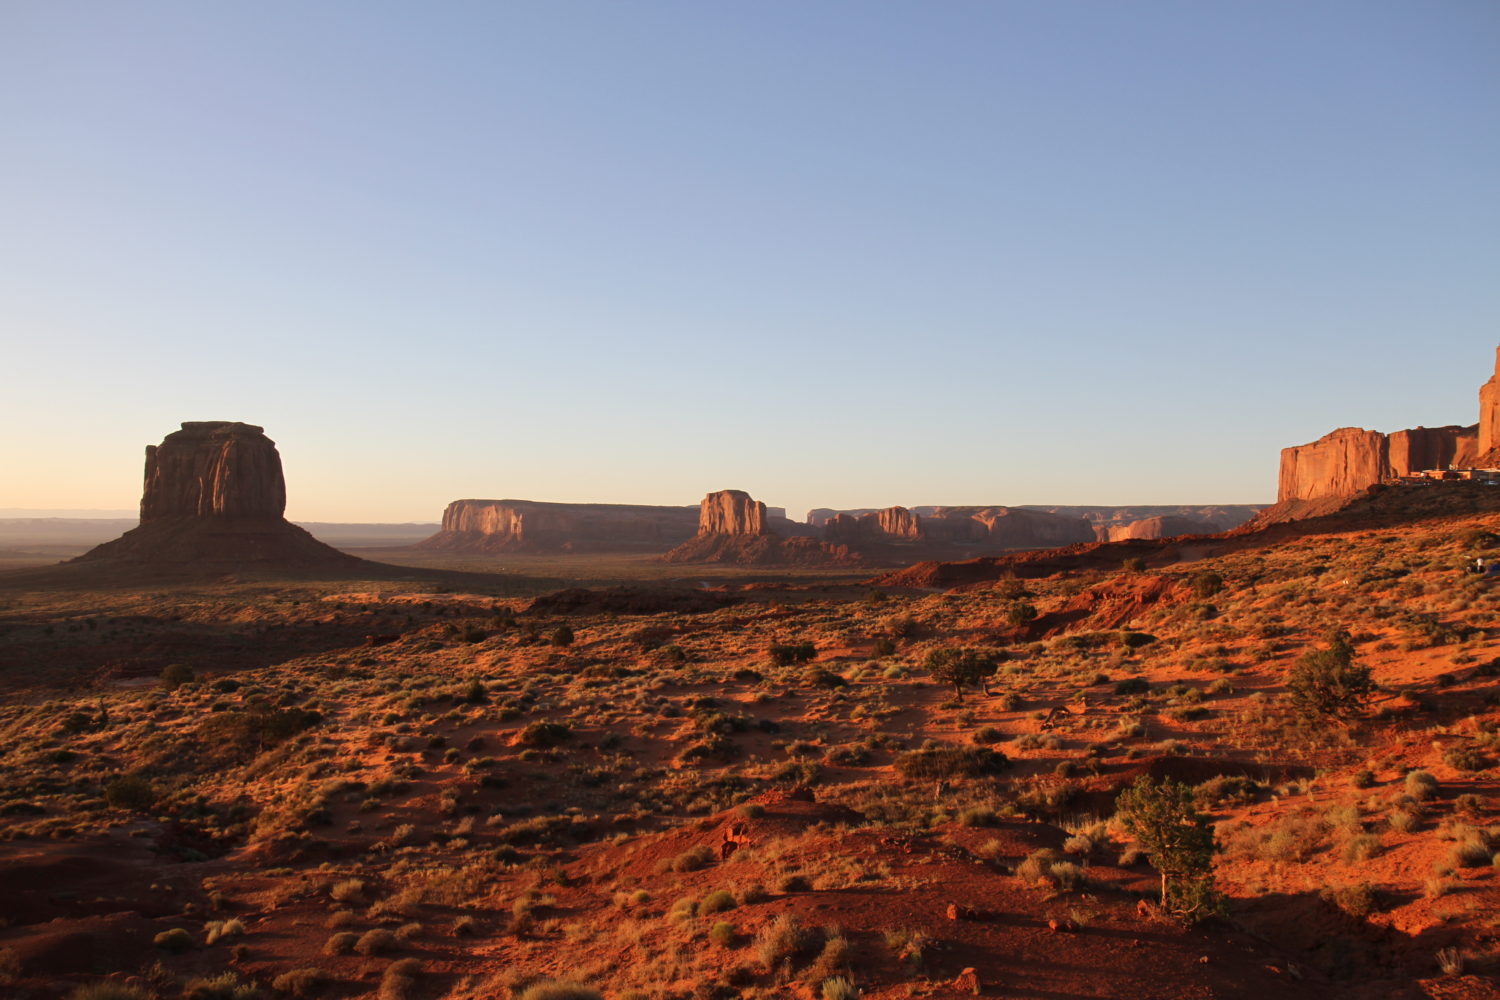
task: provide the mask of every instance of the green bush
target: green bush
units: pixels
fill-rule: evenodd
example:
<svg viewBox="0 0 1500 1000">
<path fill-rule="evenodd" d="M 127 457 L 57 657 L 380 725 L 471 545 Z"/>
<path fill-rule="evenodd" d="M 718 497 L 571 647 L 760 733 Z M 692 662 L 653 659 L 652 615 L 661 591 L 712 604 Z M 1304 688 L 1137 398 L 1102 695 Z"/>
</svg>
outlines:
<svg viewBox="0 0 1500 1000">
<path fill-rule="evenodd" d="M 174 953 L 181 953 L 192 949 L 195 943 L 192 935 L 186 930 L 182 928 L 173 928 L 154 935 L 153 942 L 157 948 Z"/>
<path fill-rule="evenodd" d="M 1349 719 L 1361 713 L 1374 689 L 1371 669 L 1353 663 L 1353 649 L 1346 634 L 1334 635 L 1329 648 L 1303 653 L 1289 673 L 1287 684 L 1293 704 L 1302 715 L 1310 719 Z"/>
<path fill-rule="evenodd" d="M 171 690 L 194 680 L 194 673 L 189 666 L 178 663 L 166 665 L 159 677 L 160 685 L 166 689 Z"/>
<path fill-rule="evenodd" d="M 141 812 L 149 810 L 157 801 L 157 791 L 147 779 L 138 775 L 126 775 L 106 785 L 104 791 L 105 800 L 112 807 Z"/>
<path fill-rule="evenodd" d="M 998 661 L 995 655 L 978 649 L 950 647 L 930 650 L 923 665 L 935 681 L 953 686 L 957 698 L 961 700 L 964 687 L 979 686 L 987 691 L 986 680 L 995 674 L 998 668 Z"/>
<path fill-rule="evenodd" d="M 1117 799 L 1117 809 L 1123 825 L 1146 852 L 1161 876 L 1161 906 L 1192 923 L 1224 912 L 1224 899 L 1214 886 L 1212 859 L 1218 848 L 1209 819 L 1195 810 L 1192 791 L 1186 785 L 1167 779 L 1157 785 L 1143 775 Z"/>
<path fill-rule="evenodd" d="M 895 761 L 897 771 L 907 778 L 938 779 L 987 776 L 1000 773 L 1012 766 L 1010 761 L 1003 753 L 987 747 L 934 747 L 899 754 Z"/>
<path fill-rule="evenodd" d="M 795 644 L 773 644 L 768 649 L 768 656 L 772 665 L 782 667 L 809 662 L 816 654 L 816 647 L 811 643 L 799 643 Z"/>
</svg>

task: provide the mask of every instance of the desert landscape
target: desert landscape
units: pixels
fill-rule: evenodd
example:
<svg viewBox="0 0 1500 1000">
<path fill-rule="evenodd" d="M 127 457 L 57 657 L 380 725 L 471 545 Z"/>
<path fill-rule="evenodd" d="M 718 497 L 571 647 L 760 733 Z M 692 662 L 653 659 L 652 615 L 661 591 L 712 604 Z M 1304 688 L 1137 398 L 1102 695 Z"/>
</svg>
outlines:
<svg viewBox="0 0 1500 1000">
<path fill-rule="evenodd" d="M 1500 1000 L 1500 199 L 1500 4 L 1460 0 L 791 2 L 6 0 L 0 15 L 0 428 L 0 1000 Z"/>
<path fill-rule="evenodd" d="M 1048 512 L 891 509 L 793 521 L 740 491 L 710 492 L 696 510 L 458 501 L 432 536 L 367 560 L 325 544 L 283 519 L 287 490 L 277 449 L 259 426 L 190 422 L 148 450 L 139 523 L 70 560 L 1 574 L 0 971 L 7 996 L 37 998 L 455 997 L 1073 997 L 1488 997 L 1500 962 L 1500 577 L 1481 568 L 1500 559 L 1499 374 L 1481 390 L 1479 423 L 1440 431 L 1430 453 L 1393 444 L 1418 432 L 1342 431 L 1283 453 L 1279 502 L 1229 530 L 1161 535 L 1187 512 L 1151 514 L 1151 530 L 1074 528 L 1073 545 L 1045 547 Z M 1001 550 L 956 561 L 921 558 L 962 543 Z M 534 572 L 498 571 L 514 548 Z"/>
</svg>

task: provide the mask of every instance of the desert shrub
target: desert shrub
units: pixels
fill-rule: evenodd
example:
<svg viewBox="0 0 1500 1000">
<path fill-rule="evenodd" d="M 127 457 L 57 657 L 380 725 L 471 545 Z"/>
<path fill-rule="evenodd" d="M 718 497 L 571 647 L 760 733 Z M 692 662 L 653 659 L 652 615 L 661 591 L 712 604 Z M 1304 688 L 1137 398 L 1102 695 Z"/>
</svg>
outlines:
<svg viewBox="0 0 1500 1000">
<path fill-rule="evenodd" d="M 156 947 L 165 951 L 176 953 L 188 951 L 194 947 L 194 941 L 192 935 L 186 930 L 182 928 L 173 928 L 156 934 L 152 940 Z"/>
<path fill-rule="evenodd" d="M 194 680 L 194 674 L 191 668 L 185 664 L 175 663 L 164 667 L 159 677 L 160 686 L 165 689 L 172 690 Z"/>
<path fill-rule="evenodd" d="M 470 704 L 479 704 L 488 701 L 488 693 L 483 683 L 477 679 L 473 679 L 465 688 L 462 696 L 464 701 Z"/>
<path fill-rule="evenodd" d="M 728 947 L 732 945 L 737 937 L 737 930 L 733 922 L 721 921 L 713 924 L 708 932 L 708 937 L 711 943 L 721 947 Z"/>
<path fill-rule="evenodd" d="M 710 865 L 715 860 L 715 855 L 712 849 L 704 845 L 698 845 L 676 856 L 671 862 L 670 867 L 673 872 L 690 872 L 700 870 Z"/>
<path fill-rule="evenodd" d="M 1406 794 L 1420 802 L 1431 798 L 1437 793 L 1439 786 L 1438 782 L 1428 771 L 1421 769 L 1410 771 L 1406 776 L 1404 782 Z"/>
<path fill-rule="evenodd" d="M 1372 770 L 1367 769 L 1363 769 L 1353 774 L 1352 783 L 1355 788 L 1363 789 L 1372 787 L 1375 783 L 1375 776 Z"/>
<path fill-rule="evenodd" d="M 971 807 L 960 812 L 958 819 L 962 825 L 970 827 L 992 827 L 999 824 L 999 816 L 993 809 L 982 807 Z"/>
<path fill-rule="evenodd" d="M 754 947 L 757 955 L 767 969 L 775 969 L 784 961 L 800 957 L 808 957 L 819 944 L 817 934 L 803 926 L 795 914 L 782 913 L 757 934 Z"/>
<path fill-rule="evenodd" d="M 1380 855 L 1384 849 L 1383 844 L 1379 836 L 1372 834 L 1359 834 L 1349 839 L 1345 844 L 1342 852 L 1344 861 L 1351 864 L 1364 862 Z"/>
<path fill-rule="evenodd" d="M 555 746 L 570 739 L 572 735 L 571 727 L 565 723 L 549 721 L 535 721 L 522 728 L 517 741 L 522 745 L 530 747 L 546 748 Z"/>
<path fill-rule="evenodd" d="M 594 988 L 572 981 L 545 980 L 528 986 L 520 995 L 519 1000 L 604 1000 L 602 993 Z"/>
<path fill-rule="evenodd" d="M 241 982 L 235 972 L 227 971 L 217 976 L 191 979 L 185 984 L 182 995 L 185 1000 L 258 1000 L 260 992 L 253 984 Z"/>
<path fill-rule="evenodd" d="M 773 666 L 783 667 L 798 664 L 805 663 L 813 659 L 816 654 L 816 647 L 811 643 L 781 644 L 772 644 L 768 649 L 768 656 Z"/>
<path fill-rule="evenodd" d="M 108 981 L 99 981 L 78 986 L 66 994 L 66 1000 L 151 1000 L 152 995 L 141 987 Z"/>
<path fill-rule="evenodd" d="M 837 975 L 848 971 L 850 952 L 849 942 L 841 930 L 834 925 L 825 929 L 824 940 L 822 946 L 809 968 L 806 977 L 809 985 L 816 985 L 831 979 Z"/>
<path fill-rule="evenodd" d="M 1023 601 L 1014 601 L 1008 607 L 1006 613 L 1006 620 L 1009 625 L 1019 628 L 1037 619 L 1039 613 L 1033 605 Z"/>
<path fill-rule="evenodd" d="M 1303 716 L 1314 719 L 1346 719 L 1358 715 L 1363 709 L 1374 687 L 1370 667 L 1360 666 L 1353 662 L 1353 649 L 1346 632 L 1333 635 L 1329 648 L 1303 653 L 1289 673 L 1287 684 L 1293 704 Z"/>
<path fill-rule="evenodd" d="M 1120 642 L 1125 648 L 1133 650 L 1140 648 L 1158 641 L 1156 636 L 1149 633 L 1134 631 L 1122 631 L 1120 635 Z"/>
<path fill-rule="evenodd" d="M 1204 600 L 1219 593 L 1224 588 L 1224 581 L 1221 575 L 1215 572 L 1207 571 L 1194 576 L 1192 583 L 1192 591 L 1194 596 L 1200 600 Z"/>
<path fill-rule="evenodd" d="M 995 744 L 1004 740 L 1004 734 L 998 729 L 992 726 L 983 726 L 972 735 L 973 742 L 977 745 L 984 746 Z"/>
<path fill-rule="evenodd" d="M 1125 571 L 1135 573 L 1145 572 L 1146 567 L 1146 563 L 1143 557 L 1128 557 L 1122 560 L 1122 567 Z"/>
<path fill-rule="evenodd" d="M 397 944 L 397 939 L 392 932 L 384 928 L 374 928 L 366 932 L 358 938 L 353 947 L 354 951 L 361 955 L 369 956 L 393 951 Z"/>
<path fill-rule="evenodd" d="M 848 687 L 848 682 L 843 676 L 821 667 L 811 667 L 803 675 L 801 679 L 803 684 L 810 687 L 835 688 Z"/>
<path fill-rule="evenodd" d="M 933 779 L 979 777 L 1000 773 L 1011 766 L 1011 762 L 1003 753 L 987 747 L 955 747 L 951 746 L 922 749 L 899 754 L 894 761 L 898 772 L 907 778 Z"/>
<path fill-rule="evenodd" d="M 905 967 L 912 973 L 922 972 L 924 965 L 925 951 L 928 940 L 926 933 L 914 928 L 906 927 L 886 930 L 883 934 L 883 940 L 886 946 Z"/>
<path fill-rule="evenodd" d="M 244 932 L 244 925 L 240 920 L 232 918 L 225 920 L 208 922 L 205 926 L 206 937 L 205 944 L 211 945 L 222 939 L 238 935 Z"/>
<path fill-rule="evenodd" d="M 895 645 L 889 638 L 879 637 L 872 644 L 871 657 L 877 659 L 884 658 L 895 653 L 896 649 Z"/>
<path fill-rule="evenodd" d="M 197 734 L 200 742 L 218 757 L 237 760 L 248 759 L 323 721 L 319 712 L 295 708 L 275 709 L 263 704 L 257 704 L 240 711 L 225 711 L 212 714 L 197 727 Z"/>
<path fill-rule="evenodd" d="M 1381 907 L 1381 898 L 1379 892 L 1366 881 L 1358 884 L 1335 889 L 1331 888 L 1323 890 L 1320 895 L 1322 899 L 1356 919 L 1363 920 Z"/>
<path fill-rule="evenodd" d="M 1116 682 L 1114 690 L 1117 695 L 1128 695 L 1147 694 L 1150 690 L 1149 683 L 1142 678 L 1126 678 Z"/>
<path fill-rule="evenodd" d="M 279 992 L 302 998 L 315 996 L 329 981 L 327 973 L 317 967 L 305 967 L 286 971 L 272 980 L 272 987 Z"/>
<path fill-rule="evenodd" d="M 842 976 L 834 976 L 823 981 L 820 993 L 822 1000 L 856 1000 L 860 996 L 860 992 L 850 979 Z"/>
<path fill-rule="evenodd" d="M 1015 868 L 1015 875 L 1027 884 L 1035 884 L 1045 879 L 1050 879 L 1052 865 L 1062 860 L 1058 852 L 1048 848 L 1042 848 L 1027 855 Z"/>
<path fill-rule="evenodd" d="M 422 969 L 421 963 L 415 958 L 402 958 L 390 964 L 383 972 L 378 994 L 379 1000 L 405 1000 L 409 996 Z"/>
<path fill-rule="evenodd" d="M 738 893 L 738 898 L 741 905 L 750 905 L 763 902 L 769 898 L 769 894 L 765 886 L 757 882 L 740 887 Z"/>
<path fill-rule="evenodd" d="M 353 953 L 355 946 L 359 939 L 359 935 L 353 932 L 341 932 L 331 935 L 324 944 L 324 953 L 330 955 L 343 955 Z"/>
<path fill-rule="evenodd" d="M 1468 868 L 1484 866 L 1491 864 L 1491 853 L 1482 839 L 1472 839 L 1456 844 L 1450 852 L 1449 861 L 1455 868 Z"/>
<path fill-rule="evenodd" d="M 715 890 L 705 896 L 699 905 L 699 912 L 706 915 L 734 909 L 737 905 L 734 896 L 726 890 Z"/>
<path fill-rule="evenodd" d="M 149 780 L 139 775 L 125 775 L 109 783 L 104 789 L 105 800 L 110 806 L 139 812 L 149 810 L 157 801 L 157 791 Z"/>
<path fill-rule="evenodd" d="M 1444 763 L 1456 770 L 1466 772 L 1472 772 L 1486 769 L 1490 763 L 1483 753 L 1474 747 L 1456 747 L 1446 752 L 1443 757 Z"/>
<path fill-rule="evenodd" d="M 1161 874 L 1161 904 L 1164 909 L 1189 921 L 1196 921 L 1223 911 L 1224 902 L 1214 885 L 1212 858 L 1218 848 L 1209 819 L 1194 809 L 1192 791 L 1185 785 L 1168 779 L 1157 785 L 1144 775 L 1118 797 L 1117 806 L 1123 826 L 1148 854 L 1152 864 Z"/>
<path fill-rule="evenodd" d="M 568 625 L 560 625 L 550 635 L 549 640 L 552 646 L 559 648 L 565 648 L 572 645 L 576 639 L 573 631 Z"/>
<path fill-rule="evenodd" d="M 953 685 L 957 697 L 961 700 L 964 687 L 983 686 L 987 679 L 995 674 L 999 666 L 995 654 L 975 649 L 951 647 L 931 650 L 926 657 L 924 664 L 926 670 L 937 682 Z"/>
<path fill-rule="evenodd" d="M 1075 891 L 1082 888 L 1086 881 L 1081 867 L 1076 863 L 1069 861 L 1056 861 L 1049 866 L 1048 874 L 1061 891 Z"/>
<path fill-rule="evenodd" d="M 365 882 L 359 879 L 351 878 L 334 883 L 329 890 L 330 897 L 336 902 L 349 903 L 361 899 L 365 888 Z"/>
</svg>

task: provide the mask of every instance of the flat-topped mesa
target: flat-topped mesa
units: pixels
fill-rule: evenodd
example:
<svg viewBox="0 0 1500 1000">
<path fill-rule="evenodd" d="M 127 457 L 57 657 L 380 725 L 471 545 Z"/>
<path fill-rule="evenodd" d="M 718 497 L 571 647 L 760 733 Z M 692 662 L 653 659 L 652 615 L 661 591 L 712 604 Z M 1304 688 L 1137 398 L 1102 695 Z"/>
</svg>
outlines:
<svg viewBox="0 0 1500 1000">
<path fill-rule="evenodd" d="M 451 502 L 444 511 L 441 531 L 419 544 L 422 548 L 452 551 L 500 552 L 505 551 L 570 551 L 647 550 L 664 551 L 695 536 L 699 513 L 698 508 L 644 505 L 556 503 L 508 499 L 498 500 L 467 499 Z"/>
<path fill-rule="evenodd" d="M 915 542 L 922 538 L 921 518 L 905 507 L 894 506 L 885 509 L 857 514 L 838 512 L 822 521 L 823 538 L 829 542 L 854 545 L 875 542 Z"/>
<path fill-rule="evenodd" d="M 285 508 L 286 490 L 280 458 L 275 446 L 259 426 L 229 421 L 182 422 L 181 429 L 166 436 L 159 446 L 147 446 L 141 512 L 142 522 L 175 517 L 200 518 L 216 517 L 281 519 Z"/>
<path fill-rule="evenodd" d="M 1340 428 L 1309 444 L 1282 449 L 1278 488 L 1278 503 L 1311 500 L 1353 495 L 1387 480 L 1427 470 L 1472 464 L 1476 455 L 1476 428 L 1456 426 L 1417 428 L 1386 434 L 1360 428 Z"/>
<path fill-rule="evenodd" d="M 1476 463 L 1488 467 L 1500 466 L 1500 347 L 1497 347 L 1496 366 L 1495 373 L 1479 390 L 1480 409 L 1476 443 L 1477 451 Z"/>
<path fill-rule="evenodd" d="M 750 497 L 748 493 L 738 490 L 723 490 L 710 493 L 701 501 L 697 535 L 763 536 L 771 534 L 765 504 Z"/>
</svg>

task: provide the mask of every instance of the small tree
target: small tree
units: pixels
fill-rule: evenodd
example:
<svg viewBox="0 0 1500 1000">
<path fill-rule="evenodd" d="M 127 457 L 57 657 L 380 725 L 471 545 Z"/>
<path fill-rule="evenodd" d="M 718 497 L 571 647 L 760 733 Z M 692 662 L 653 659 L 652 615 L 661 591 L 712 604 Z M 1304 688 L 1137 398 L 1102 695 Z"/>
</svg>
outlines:
<svg viewBox="0 0 1500 1000">
<path fill-rule="evenodd" d="M 553 631 L 550 638 L 551 643 L 554 647 L 563 648 L 567 647 L 573 644 L 575 638 L 573 630 L 566 625 L 561 625 Z"/>
<path fill-rule="evenodd" d="M 1023 627 L 1038 618 L 1038 610 L 1032 605 L 1022 601 L 1016 601 L 1009 606 L 1006 615 L 1007 622 L 1014 627 Z"/>
<path fill-rule="evenodd" d="M 996 657 L 979 650 L 968 648 L 944 648 L 930 651 L 924 664 L 929 674 L 937 681 L 953 685 L 957 698 L 961 700 L 964 686 L 980 686 L 988 695 L 986 680 L 995 674 L 998 666 Z"/>
<path fill-rule="evenodd" d="M 1215 888 L 1211 859 L 1218 848 L 1208 818 L 1194 810 L 1192 791 L 1186 785 L 1169 779 L 1155 785 L 1148 776 L 1143 775 L 1118 798 L 1117 805 L 1122 824 L 1147 853 L 1151 863 L 1161 874 L 1161 905 L 1169 912 L 1193 922 L 1221 913 L 1224 908 L 1223 897 Z"/>
<path fill-rule="evenodd" d="M 1338 629 L 1327 636 L 1328 648 L 1306 652 L 1297 661 L 1288 677 L 1288 686 L 1294 706 L 1306 717 L 1313 719 L 1347 719 L 1358 715 L 1363 709 L 1374 688 L 1371 669 L 1353 663 L 1353 648 L 1348 633 Z"/>
</svg>

